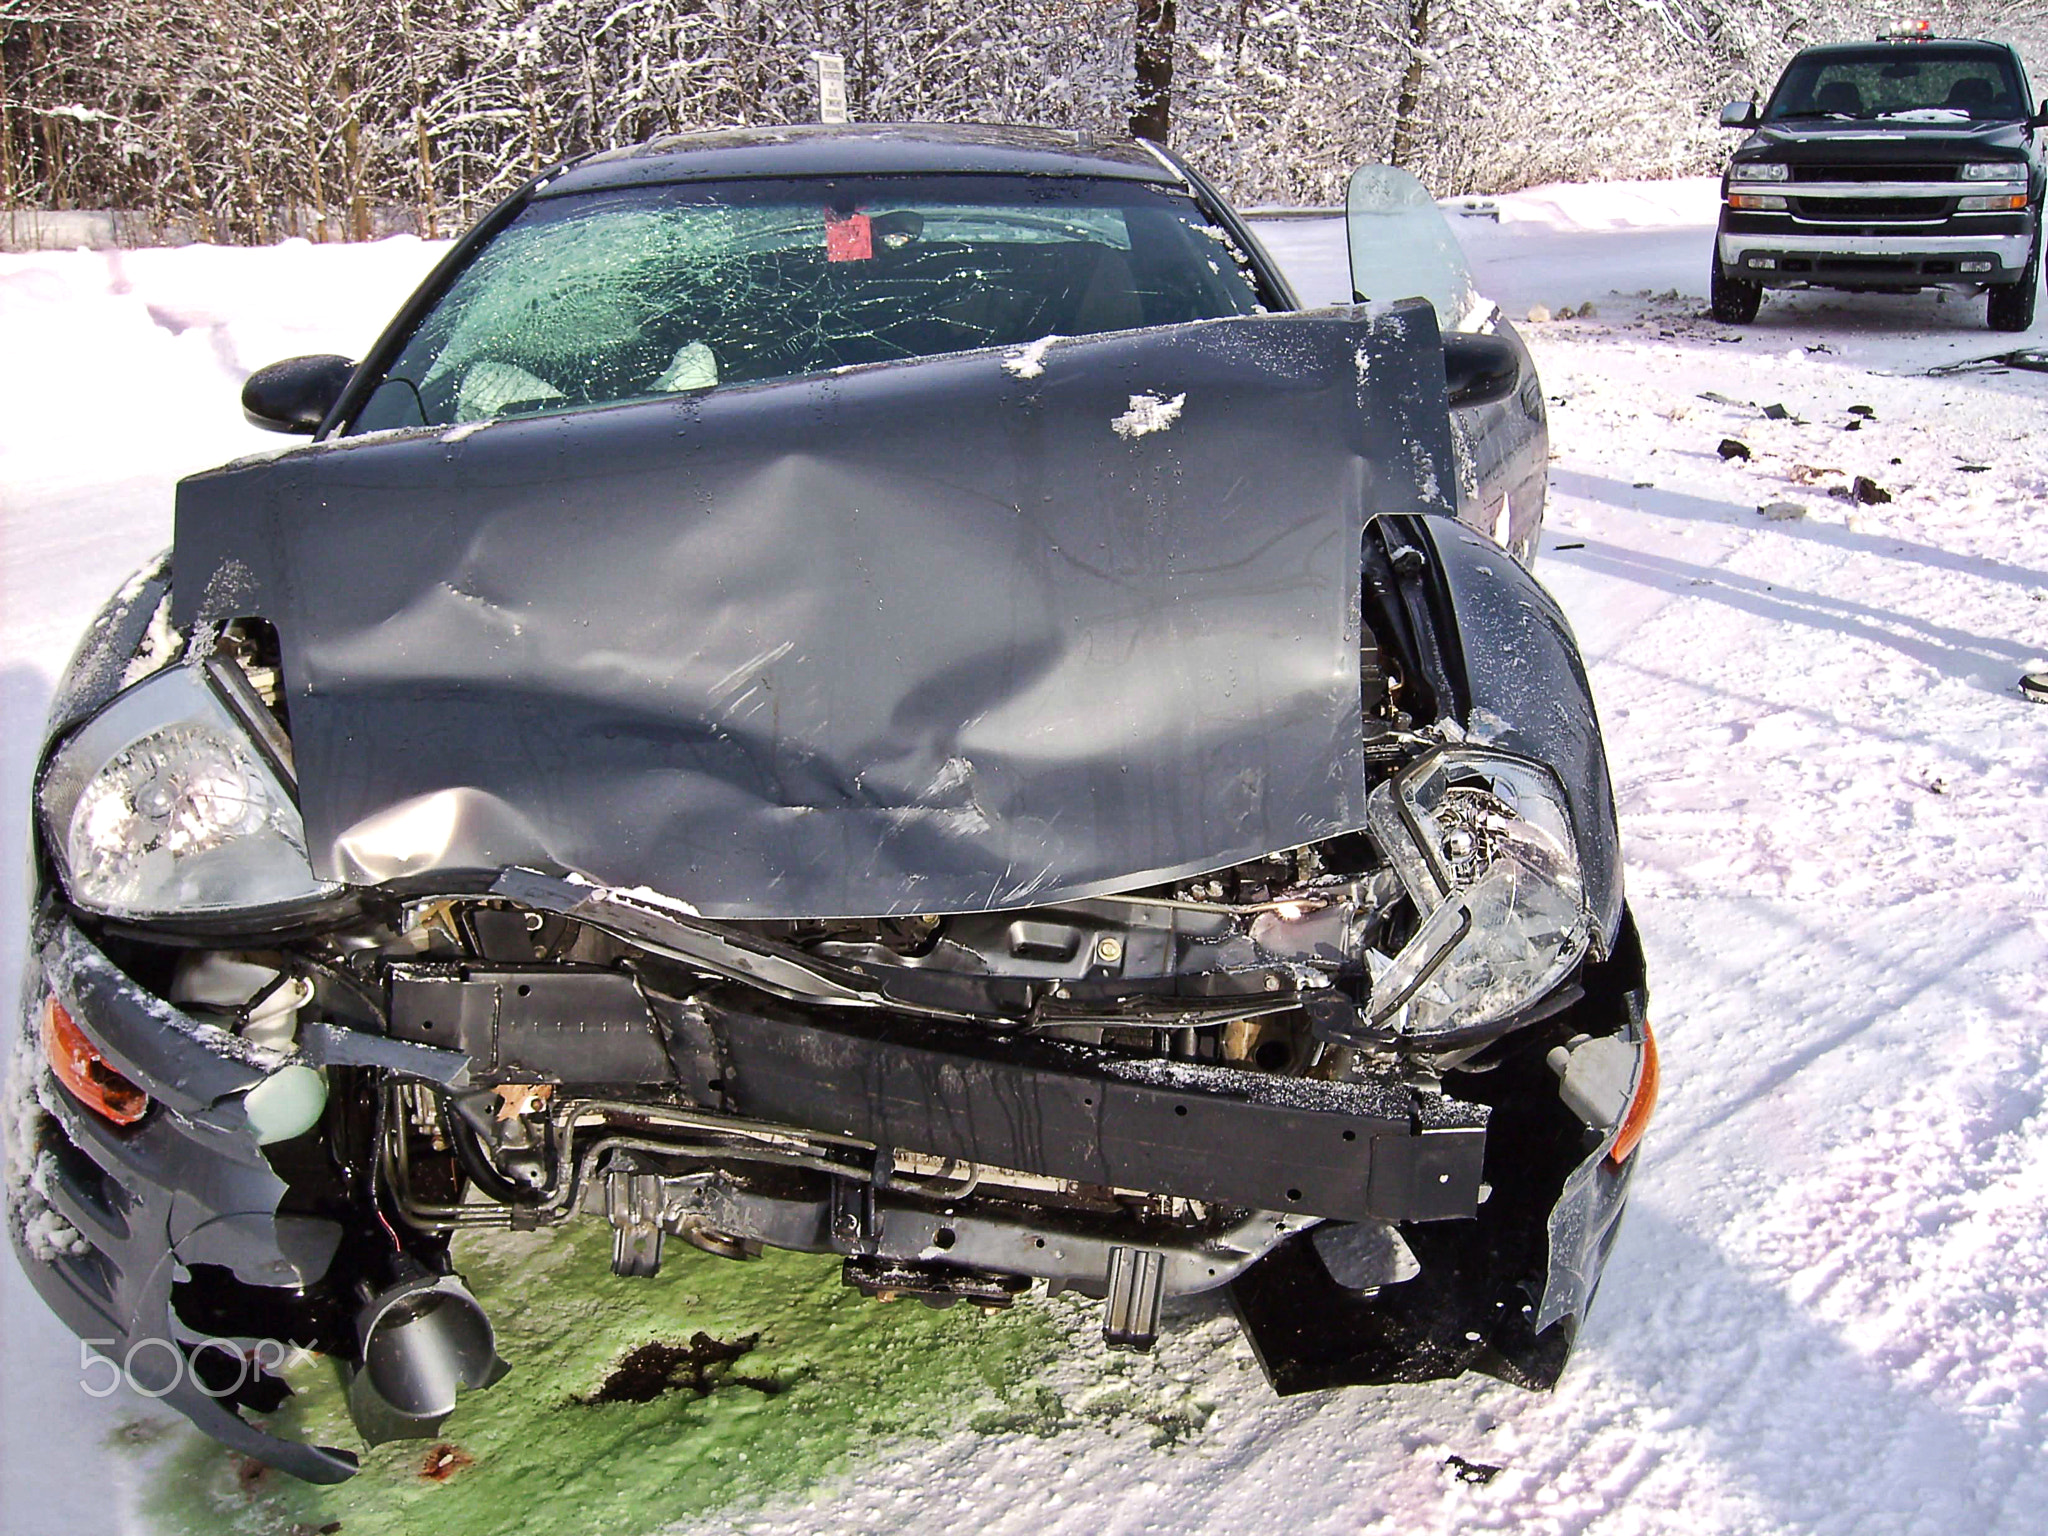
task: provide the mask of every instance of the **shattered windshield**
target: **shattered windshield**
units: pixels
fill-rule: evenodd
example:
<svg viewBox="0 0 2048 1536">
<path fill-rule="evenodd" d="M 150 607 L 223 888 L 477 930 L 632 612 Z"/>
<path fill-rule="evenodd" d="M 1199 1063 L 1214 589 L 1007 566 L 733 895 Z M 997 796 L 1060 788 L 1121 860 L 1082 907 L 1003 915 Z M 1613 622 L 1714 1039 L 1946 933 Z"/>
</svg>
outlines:
<svg viewBox="0 0 2048 1536">
<path fill-rule="evenodd" d="M 1262 307 L 1256 280 L 1241 251 L 1178 189 L 1111 180 L 965 176 L 706 183 L 613 190 L 534 201 L 480 251 L 422 320 L 351 427 L 352 432 L 463 422 L 644 399 L 938 353 L 1251 313 Z"/>
<path fill-rule="evenodd" d="M 1913 44 L 1884 46 L 1851 53 L 1832 53 L 1795 58 L 1781 79 L 1764 114 L 1764 122 L 1827 117 L 1964 122 L 2027 117 L 2027 106 L 2009 57 L 2000 50 L 1944 48 Z"/>
</svg>

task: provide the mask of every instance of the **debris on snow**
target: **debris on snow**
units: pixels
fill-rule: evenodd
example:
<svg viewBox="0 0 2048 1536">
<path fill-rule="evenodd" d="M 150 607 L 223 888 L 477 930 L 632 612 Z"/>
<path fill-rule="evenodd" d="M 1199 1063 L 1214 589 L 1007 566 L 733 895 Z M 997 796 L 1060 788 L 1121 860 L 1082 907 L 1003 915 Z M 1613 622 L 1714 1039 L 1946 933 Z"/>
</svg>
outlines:
<svg viewBox="0 0 2048 1536">
<path fill-rule="evenodd" d="M 1531 306 L 1527 312 L 1527 319 L 1532 323 L 1540 324 L 1549 322 L 1553 316 L 1546 306 L 1538 304 Z"/>
<path fill-rule="evenodd" d="M 1720 442 L 1717 451 L 1722 460 L 1740 459 L 1746 461 L 1752 458 L 1751 449 L 1739 439 L 1725 438 Z"/>
<path fill-rule="evenodd" d="M 1129 397 L 1129 408 L 1111 421 L 1112 430 L 1129 441 L 1154 432 L 1168 430 L 1178 418 L 1186 401 L 1186 393 L 1168 399 L 1148 392 Z"/>
<path fill-rule="evenodd" d="M 1759 506 L 1757 510 L 1766 520 L 1781 521 L 1796 520 L 1806 516 L 1806 508 L 1800 504 L 1788 501 L 1774 501 Z"/>
<path fill-rule="evenodd" d="M 1812 485 L 1817 484 L 1827 477 L 1838 477 L 1844 475 L 1846 471 L 1837 467 L 1821 466 L 1798 463 L 1790 467 L 1785 476 L 1788 482 L 1799 485 Z"/>
<path fill-rule="evenodd" d="M 1459 1481 L 1482 1486 L 1488 1484 L 1504 1469 L 1499 1466 L 1472 1461 L 1454 1453 L 1446 1458 L 1444 1465 Z"/>
</svg>

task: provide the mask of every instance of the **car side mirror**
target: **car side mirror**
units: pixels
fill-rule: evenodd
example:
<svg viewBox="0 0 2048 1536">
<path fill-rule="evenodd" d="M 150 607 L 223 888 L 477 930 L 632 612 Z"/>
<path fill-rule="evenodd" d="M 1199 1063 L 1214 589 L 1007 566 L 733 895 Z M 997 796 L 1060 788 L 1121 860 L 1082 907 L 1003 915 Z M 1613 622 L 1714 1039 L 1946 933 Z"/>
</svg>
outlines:
<svg viewBox="0 0 2048 1536">
<path fill-rule="evenodd" d="M 1454 408 L 1487 404 L 1508 398 L 1520 383 L 1520 363 L 1516 348 L 1498 337 L 1453 332 L 1443 338 L 1448 404 Z"/>
<path fill-rule="evenodd" d="M 2040 104 L 2038 111 L 2029 121 L 2029 128 L 2048 127 L 2048 98 L 2044 98 Z"/>
<path fill-rule="evenodd" d="M 249 423 L 266 430 L 299 435 L 313 435 L 341 396 L 355 369 L 354 361 L 337 355 L 312 355 L 280 361 L 253 372 L 244 383 L 241 399 L 244 414 Z"/>
<path fill-rule="evenodd" d="M 1720 112 L 1719 123 L 1722 128 L 1747 129 L 1757 126 L 1754 102 L 1736 102 L 1725 103 Z"/>
</svg>

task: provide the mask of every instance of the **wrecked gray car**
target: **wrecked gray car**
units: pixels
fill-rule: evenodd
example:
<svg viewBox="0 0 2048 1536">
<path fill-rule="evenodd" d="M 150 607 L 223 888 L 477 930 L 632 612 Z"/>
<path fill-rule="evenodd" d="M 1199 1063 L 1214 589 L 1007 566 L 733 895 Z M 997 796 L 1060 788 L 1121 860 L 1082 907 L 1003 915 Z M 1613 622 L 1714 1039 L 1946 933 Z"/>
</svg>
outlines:
<svg viewBox="0 0 2048 1536">
<path fill-rule="evenodd" d="M 1102 1298 L 1108 1346 L 1149 1348 L 1168 1298 L 1224 1290 L 1280 1392 L 1487 1372 L 1533 1388 L 1555 1382 L 1600 1277 L 1656 1090 L 1656 1060 L 1595 711 L 1566 621 L 1522 566 L 1541 515 L 1542 401 L 1525 352 L 1482 303 L 1420 189 L 1380 173 L 1353 184 L 1359 305 L 1305 313 L 1242 224 L 1193 171 L 1155 147 L 1017 130 L 845 129 L 714 134 L 589 158 L 539 176 L 459 243 L 363 363 L 299 359 L 251 377 L 251 416 L 315 441 L 183 482 L 173 551 L 105 609 L 61 685 L 37 782 L 37 895 L 13 1113 L 9 1231 L 41 1294 L 92 1346 L 237 1450 L 315 1481 L 349 1476 L 350 1451 L 288 1442 L 264 1423 L 287 1393 L 258 1346 L 284 1340 L 341 1361 L 366 1440 L 425 1434 L 507 1367 L 449 1252 L 463 1229 L 609 1221 L 617 1273 L 645 1285 L 673 1241 L 739 1259 L 771 1246 L 842 1256 L 846 1283 L 876 1295 L 1003 1306 L 1038 1283 Z"/>
</svg>

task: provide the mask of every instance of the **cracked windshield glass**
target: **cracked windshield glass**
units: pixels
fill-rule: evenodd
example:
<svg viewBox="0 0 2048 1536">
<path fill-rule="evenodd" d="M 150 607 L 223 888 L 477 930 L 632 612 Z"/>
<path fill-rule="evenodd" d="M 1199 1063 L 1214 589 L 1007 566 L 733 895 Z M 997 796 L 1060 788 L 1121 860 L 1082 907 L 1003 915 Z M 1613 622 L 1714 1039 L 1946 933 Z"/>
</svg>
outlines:
<svg viewBox="0 0 2048 1536">
<path fill-rule="evenodd" d="M 667 396 L 911 357 L 1256 312 L 1263 306 L 1253 274 L 1234 242 L 1179 190 L 1134 183 L 1046 178 L 1020 190 L 1018 178 L 862 178 L 857 187 L 821 181 L 663 186 L 544 199 L 530 205 L 465 266 L 418 326 L 353 425 L 354 432 L 469 422 Z"/>
</svg>

